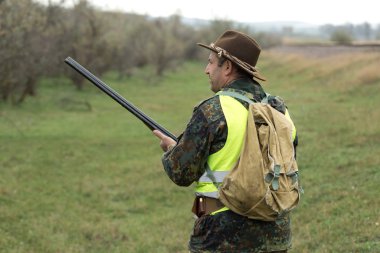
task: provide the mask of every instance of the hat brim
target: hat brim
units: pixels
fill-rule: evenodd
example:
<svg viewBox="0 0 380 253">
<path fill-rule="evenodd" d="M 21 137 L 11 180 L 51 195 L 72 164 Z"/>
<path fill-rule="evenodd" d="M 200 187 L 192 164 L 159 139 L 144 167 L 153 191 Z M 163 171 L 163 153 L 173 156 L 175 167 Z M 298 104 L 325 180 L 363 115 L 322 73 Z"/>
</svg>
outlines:
<svg viewBox="0 0 380 253">
<path fill-rule="evenodd" d="M 197 45 L 198 45 L 205 48 L 215 52 L 216 52 L 218 51 L 208 45 L 201 43 L 197 43 Z"/>
<path fill-rule="evenodd" d="M 230 60 L 236 64 L 239 67 L 245 71 L 253 76 L 253 77 L 258 79 L 262 81 L 266 81 L 266 78 L 263 76 L 257 71 L 252 73 L 248 71 L 242 66 L 237 62 L 232 59 L 228 59 Z M 218 51 L 214 48 L 208 45 L 201 43 L 197 43 L 197 45 L 203 47 L 212 51 L 216 53 L 218 53 Z"/>
</svg>

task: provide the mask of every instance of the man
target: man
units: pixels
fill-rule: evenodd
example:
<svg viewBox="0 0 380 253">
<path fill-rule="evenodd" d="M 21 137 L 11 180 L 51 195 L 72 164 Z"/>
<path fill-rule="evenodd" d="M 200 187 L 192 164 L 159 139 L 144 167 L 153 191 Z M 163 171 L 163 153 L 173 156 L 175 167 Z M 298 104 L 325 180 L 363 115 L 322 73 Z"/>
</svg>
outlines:
<svg viewBox="0 0 380 253">
<path fill-rule="evenodd" d="M 191 119 L 182 135 L 178 139 L 178 143 L 156 130 L 152 132 L 161 140 L 160 145 L 165 152 L 162 158 L 164 169 L 173 182 L 181 186 L 188 186 L 194 182 L 196 183 L 196 197 L 194 202 L 193 211 L 197 217 L 189 244 L 189 252 L 287 252 L 291 245 L 290 221 L 288 216 L 272 222 L 255 220 L 236 214 L 223 205 L 218 199 L 218 186 L 212 181 L 204 179 L 212 174 L 218 176 L 224 175 L 237 163 L 243 142 L 247 115 L 248 102 L 217 94 L 202 102 L 195 108 Z M 261 50 L 257 42 L 245 34 L 235 31 L 226 31 L 215 42 L 208 45 L 197 43 L 203 47 L 209 49 L 210 53 L 205 71 L 209 78 L 212 92 L 217 93 L 221 91 L 231 91 L 239 93 L 255 101 L 260 101 L 266 97 L 264 90 L 255 79 L 266 81 L 255 68 Z M 275 108 L 281 111 L 285 112 L 285 108 Z"/>
</svg>

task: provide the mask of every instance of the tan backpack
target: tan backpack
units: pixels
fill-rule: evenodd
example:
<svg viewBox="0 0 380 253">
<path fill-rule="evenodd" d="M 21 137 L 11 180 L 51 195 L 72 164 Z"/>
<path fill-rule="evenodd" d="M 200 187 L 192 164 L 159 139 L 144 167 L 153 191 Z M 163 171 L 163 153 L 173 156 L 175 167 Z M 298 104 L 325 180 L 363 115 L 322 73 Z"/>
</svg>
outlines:
<svg viewBox="0 0 380 253">
<path fill-rule="evenodd" d="M 249 218 L 267 221 L 273 221 L 282 216 L 287 214 L 299 204 L 301 189 L 298 180 L 298 167 L 295 158 L 295 154 L 292 137 L 292 124 L 282 113 L 265 103 L 255 103 L 243 95 L 233 92 L 224 92 L 220 93 L 244 100 L 249 103 L 249 110 L 246 134 L 239 161 L 229 174 L 224 178 L 223 182 L 219 188 L 220 199 L 222 203 L 233 211 Z"/>
</svg>

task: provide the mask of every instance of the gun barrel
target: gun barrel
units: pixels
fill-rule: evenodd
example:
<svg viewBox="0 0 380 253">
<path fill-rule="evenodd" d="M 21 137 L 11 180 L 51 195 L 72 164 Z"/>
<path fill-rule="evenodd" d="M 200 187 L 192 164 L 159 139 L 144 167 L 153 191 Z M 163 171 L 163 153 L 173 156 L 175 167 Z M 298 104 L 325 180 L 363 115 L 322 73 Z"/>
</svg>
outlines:
<svg viewBox="0 0 380 253">
<path fill-rule="evenodd" d="M 71 57 L 67 57 L 64 62 L 74 69 L 88 80 L 102 91 L 105 93 L 130 112 L 139 119 L 151 130 L 158 130 L 174 140 L 177 141 L 177 137 L 171 133 L 152 119 L 144 113 L 131 103 L 124 98 L 110 87 L 73 59 Z"/>
</svg>

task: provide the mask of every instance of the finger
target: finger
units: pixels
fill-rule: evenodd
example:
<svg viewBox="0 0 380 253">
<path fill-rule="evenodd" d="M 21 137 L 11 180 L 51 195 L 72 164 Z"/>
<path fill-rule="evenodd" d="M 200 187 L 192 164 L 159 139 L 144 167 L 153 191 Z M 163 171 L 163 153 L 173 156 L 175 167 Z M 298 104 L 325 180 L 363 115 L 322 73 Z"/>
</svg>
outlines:
<svg viewBox="0 0 380 253">
<path fill-rule="evenodd" d="M 158 130 L 153 130 L 153 134 L 160 139 L 163 139 L 165 136 L 163 133 Z"/>
</svg>

